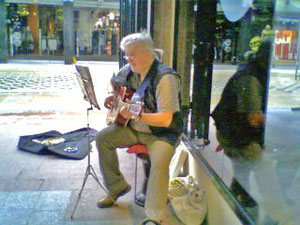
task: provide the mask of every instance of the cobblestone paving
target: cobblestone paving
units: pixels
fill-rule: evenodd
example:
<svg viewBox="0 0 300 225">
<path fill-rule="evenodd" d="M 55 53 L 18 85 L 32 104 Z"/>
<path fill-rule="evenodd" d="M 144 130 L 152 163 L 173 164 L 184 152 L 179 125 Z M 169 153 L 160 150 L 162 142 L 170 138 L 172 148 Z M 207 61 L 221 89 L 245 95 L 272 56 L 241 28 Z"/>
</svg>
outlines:
<svg viewBox="0 0 300 225">
<path fill-rule="evenodd" d="M 17 71 L 19 72 L 5 71 L 0 71 L 0 92 L 56 92 L 73 89 L 75 88 L 79 88 L 76 76 L 72 76 L 72 74 L 67 73 L 63 74 L 47 73 L 25 72 Z"/>
<path fill-rule="evenodd" d="M 0 101 L 5 104 L 6 109 L 8 103 L 15 99 L 18 100 L 14 95 L 19 95 L 24 97 L 22 103 L 24 103 L 24 101 L 31 102 L 33 98 L 26 100 L 27 95 L 31 93 L 34 94 L 44 95 L 48 94 L 50 96 L 59 94 L 65 97 L 74 95 L 69 93 L 81 93 L 76 76 L 74 75 L 75 69 L 73 65 L 68 66 L 57 64 L 31 65 L 25 64 L 19 65 L 9 64 L 5 66 L 1 65 L 0 72 Z M 300 97 L 300 81 L 295 79 L 293 70 L 287 70 L 273 69 L 271 72 L 271 76 L 269 88 L 270 105 L 287 107 L 299 107 Z M 236 66 L 220 65 L 215 65 L 213 73 L 212 92 L 212 105 L 214 105 L 218 102 L 223 89 L 229 78 L 233 75 L 236 70 Z M 93 80 L 95 89 L 98 94 L 102 93 L 99 97 L 100 102 L 105 95 L 103 91 L 107 90 L 107 83 L 108 79 L 111 75 L 113 70 L 117 71 L 118 64 L 112 64 L 108 65 L 102 64 L 96 65 L 90 64 L 88 65 L 92 70 Z M 8 111 L 15 111 L 9 108 Z"/>
<path fill-rule="evenodd" d="M 269 89 L 283 91 L 281 92 L 291 93 L 295 93 L 300 92 L 300 82 L 299 80 L 295 80 L 292 76 L 292 74 L 274 73 L 273 72 L 270 81 Z"/>
<path fill-rule="evenodd" d="M 269 87 L 270 90 L 277 90 L 288 93 L 300 93 L 300 80 L 295 80 L 294 75 L 294 71 L 290 70 L 271 70 L 270 80 Z M 212 86 L 212 90 L 215 92 L 222 92 L 223 89 L 227 82 L 234 73 L 236 71 L 233 69 L 228 71 L 222 70 L 223 71 L 218 70 L 214 70 L 214 74 Z"/>
<path fill-rule="evenodd" d="M 287 107 L 296 108 L 300 107 L 300 80 L 295 80 L 295 70 L 286 70 L 272 69 L 270 74 L 269 91 L 269 95 L 268 93 L 269 98 L 268 105 L 272 107 Z M 213 76 L 212 87 L 212 101 L 213 109 L 215 104 L 219 101 L 222 92 L 227 82 L 237 69 L 232 67 L 230 70 L 225 70 L 223 67 L 222 70 L 214 70 Z"/>
<path fill-rule="evenodd" d="M 0 114 L 41 113 L 49 113 L 80 112 L 86 108 L 87 102 L 83 100 L 83 96 L 75 74 L 76 72 L 74 65 L 65 65 L 60 62 L 16 62 L 0 65 Z M 114 62 L 102 62 L 98 63 L 90 62 L 83 62 L 79 65 L 88 66 L 90 69 L 97 98 L 101 106 L 107 94 L 109 80 L 112 74 L 118 71 L 118 63 Z"/>
<path fill-rule="evenodd" d="M 61 91 L 74 89 L 79 88 L 76 76 L 68 71 L 51 72 L 47 71 L 17 71 L 5 70 L 0 72 L 0 92 L 57 92 Z M 293 71 L 278 71 L 272 71 L 269 88 L 271 90 L 277 90 L 288 93 L 296 93 L 300 92 L 300 81 L 295 80 L 294 77 Z M 223 89 L 229 78 L 233 75 L 237 68 L 231 67 L 226 69 L 222 68 L 214 69 L 213 76 L 212 90 L 217 93 L 221 93 Z"/>
</svg>

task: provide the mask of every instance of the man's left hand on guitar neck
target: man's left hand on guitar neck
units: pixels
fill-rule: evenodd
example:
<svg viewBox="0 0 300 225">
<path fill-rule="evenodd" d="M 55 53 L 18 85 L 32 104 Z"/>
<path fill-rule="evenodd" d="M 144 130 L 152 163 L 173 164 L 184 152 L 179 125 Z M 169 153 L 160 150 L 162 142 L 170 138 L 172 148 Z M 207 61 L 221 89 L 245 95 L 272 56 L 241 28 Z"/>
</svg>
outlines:
<svg viewBox="0 0 300 225">
<path fill-rule="evenodd" d="M 110 95 L 112 96 L 108 96 L 105 100 L 104 102 L 104 106 L 108 109 L 112 109 L 113 105 L 114 105 L 115 97 L 114 95 Z"/>
</svg>

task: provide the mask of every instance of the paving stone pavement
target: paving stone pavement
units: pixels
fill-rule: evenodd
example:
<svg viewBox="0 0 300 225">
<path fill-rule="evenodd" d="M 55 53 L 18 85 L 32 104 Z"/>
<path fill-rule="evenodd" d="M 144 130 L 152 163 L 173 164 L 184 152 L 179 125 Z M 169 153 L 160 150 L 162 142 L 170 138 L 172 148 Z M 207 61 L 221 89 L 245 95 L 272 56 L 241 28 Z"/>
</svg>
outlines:
<svg viewBox="0 0 300 225">
<path fill-rule="evenodd" d="M 118 63 L 99 63 L 87 62 L 80 65 L 89 65 L 98 101 L 101 106 L 101 110 L 95 109 L 89 112 L 89 117 L 87 122 L 87 109 L 90 105 L 84 100 L 76 78 L 74 65 L 66 65 L 51 62 L 40 65 L 25 62 L 0 65 L 0 152 L 2 156 L 0 160 L 0 225 L 7 225 L 97 225 L 135 225 L 145 217 L 144 210 L 133 202 L 134 190 L 118 200 L 118 207 L 106 209 L 98 209 L 96 203 L 99 197 L 105 195 L 104 191 L 90 175 L 86 183 L 73 219 L 70 218 L 75 206 L 79 192 L 82 186 L 87 166 L 87 157 L 82 160 L 71 160 L 62 158 L 55 155 L 39 155 L 21 151 L 16 147 L 20 136 L 40 133 L 51 130 L 56 130 L 62 133 L 85 127 L 89 123 L 92 128 L 99 130 L 106 126 L 106 110 L 102 107 L 104 98 L 107 94 L 107 84 L 113 72 L 118 70 Z M 121 148 L 118 152 L 120 159 L 120 169 L 125 175 L 129 184 L 134 187 L 135 156 L 127 153 Z M 91 163 L 102 183 L 99 169 L 97 151 L 93 141 L 91 156 Z M 138 176 L 137 191 L 141 188 L 141 181 L 144 175 L 141 163 L 138 163 Z M 179 221 L 170 214 L 168 218 L 168 224 L 180 225 Z"/>
<path fill-rule="evenodd" d="M 15 116 L 2 116 L 0 119 L 0 151 L 2 156 L 0 159 L 0 225 L 20 224 L 33 225 L 31 224 L 50 225 L 62 224 L 69 225 L 88 225 L 93 224 L 104 225 L 109 224 L 122 225 L 135 225 L 145 217 L 143 209 L 135 204 L 133 200 L 134 196 L 134 190 L 118 200 L 118 207 L 106 209 L 98 209 L 96 206 L 97 199 L 105 194 L 104 190 L 98 185 L 92 176 L 89 176 L 81 197 L 73 219 L 70 218 L 74 209 L 84 178 L 87 166 L 87 158 L 80 160 L 71 160 L 62 158 L 55 155 L 39 155 L 17 150 L 18 136 L 32 134 L 55 129 L 63 133 L 86 126 L 86 115 L 82 114 L 60 114 Z M 135 156 L 129 154 L 123 149 L 119 149 L 118 154 L 120 159 L 120 169 L 124 173 L 128 183 L 134 187 Z M 105 126 L 105 113 L 101 112 L 91 112 L 89 118 L 90 126 L 99 129 Z M 103 183 L 98 164 L 97 150 L 93 141 L 91 156 L 91 164 L 95 170 L 101 183 Z M 138 177 L 137 190 L 140 190 L 143 177 L 142 166 L 140 162 L 138 165 Z M 170 224 L 181 225 L 172 215 L 169 215 Z"/>
<path fill-rule="evenodd" d="M 65 65 L 60 62 L 56 62 L 39 64 L 30 64 L 26 63 L 13 63 L 0 65 L 0 114 L 41 113 L 46 113 L 85 112 L 86 102 L 82 101 L 83 95 L 77 80 L 75 65 Z M 92 63 L 94 62 L 83 62 L 78 65 L 88 66 L 90 69 L 96 94 L 99 104 L 103 104 L 103 101 L 107 94 L 109 80 L 112 74 L 118 71 L 118 63 L 112 62 Z"/>
<path fill-rule="evenodd" d="M 133 204 L 133 191 L 120 200 L 119 207 L 110 209 L 101 210 L 96 207 L 97 198 L 105 193 L 90 176 L 87 183 L 73 220 L 70 217 L 80 190 L 87 164 L 86 160 L 66 160 L 53 155 L 36 155 L 21 151 L 16 148 L 19 136 L 43 132 L 54 129 L 62 132 L 66 132 L 80 128 L 85 127 L 87 122 L 86 110 L 89 105 L 83 98 L 80 88 L 76 79 L 74 65 L 65 65 L 60 62 L 52 62 L 41 64 L 22 63 L 0 64 L 0 151 L 2 156 L 0 160 L 0 224 L 44 224 L 64 224 L 68 225 L 77 224 L 93 225 L 98 224 L 102 225 L 111 224 L 134 225 L 145 216 L 142 208 Z M 299 81 L 293 80 L 293 71 L 279 70 L 274 70 L 273 77 L 270 82 L 271 103 L 282 106 L 292 106 L 299 102 Z M 101 63 L 83 62 L 82 65 L 89 65 L 98 101 L 101 106 L 108 91 L 108 82 L 112 74 L 118 70 L 118 63 Z M 217 101 L 227 81 L 235 71 L 236 67 L 230 67 L 225 70 L 216 67 L 213 83 L 213 103 Z M 128 179 L 129 184 L 134 185 L 134 174 L 135 158 L 119 149 L 119 154 L 122 159 L 120 167 Z M 102 106 L 101 110 L 94 109 L 90 114 L 90 126 L 98 130 L 105 126 L 106 111 Z M 93 143 L 92 164 L 99 175 L 97 152 Z M 172 224 L 179 224 L 177 220 L 171 219 Z M 139 179 L 143 178 L 143 174 L 139 172 Z M 53 203 L 51 199 L 60 199 Z M 138 171 L 142 170 L 141 164 Z"/>
<path fill-rule="evenodd" d="M 295 80 L 295 69 L 291 68 L 292 69 L 281 68 L 283 69 L 277 69 L 273 68 L 270 72 L 269 87 L 269 91 L 268 95 L 269 99 L 268 103 L 269 107 L 289 108 L 298 107 L 300 106 L 300 80 Z M 221 96 L 223 89 L 227 82 L 236 70 L 237 66 L 228 66 L 227 68 L 221 65 L 214 67 L 214 71 L 212 85 L 212 109 L 217 104 Z"/>
<path fill-rule="evenodd" d="M 67 73 L 63 74 L 47 73 L 43 74 L 35 72 L 8 72 L 2 71 L 0 74 L 0 91 L 4 92 L 8 91 L 13 92 L 39 92 L 44 90 L 48 92 L 55 92 L 63 90 L 69 90 L 74 88 L 78 88 L 78 84 L 77 80 L 75 76 L 71 76 Z"/>
</svg>

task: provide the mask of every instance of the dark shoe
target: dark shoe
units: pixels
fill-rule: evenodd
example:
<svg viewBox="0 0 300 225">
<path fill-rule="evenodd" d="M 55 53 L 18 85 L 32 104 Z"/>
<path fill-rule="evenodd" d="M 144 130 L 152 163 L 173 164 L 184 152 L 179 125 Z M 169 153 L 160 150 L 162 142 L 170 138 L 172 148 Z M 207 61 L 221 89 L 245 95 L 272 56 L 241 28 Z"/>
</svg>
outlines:
<svg viewBox="0 0 300 225">
<path fill-rule="evenodd" d="M 106 197 L 102 198 L 99 199 L 97 203 L 97 206 L 100 208 L 108 208 L 114 206 L 114 205 L 118 198 L 124 195 L 130 191 L 131 190 L 131 186 L 129 184 L 126 188 L 119 193 L 114 195 L 107 195 Z"/>
<path fill-rule="evenodd" d="M 158 222 L 147 218 L 145 219 L 142 221 L 141 221 L 139 225 L 160 225 L 162 224 Z"/>
</svg>

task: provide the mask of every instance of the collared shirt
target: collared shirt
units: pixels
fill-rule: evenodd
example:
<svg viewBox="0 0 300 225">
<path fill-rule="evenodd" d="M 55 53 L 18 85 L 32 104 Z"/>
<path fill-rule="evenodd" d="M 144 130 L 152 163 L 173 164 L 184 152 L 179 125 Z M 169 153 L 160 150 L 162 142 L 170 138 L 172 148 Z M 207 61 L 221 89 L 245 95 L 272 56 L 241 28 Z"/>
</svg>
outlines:
<svg viewBox="0 0 300 225">
<path fill-rule="evenodd" d="M 162 77 L 157 86 L 156 90 L 157 112 L 175 112 L 180 110 L 178 95 L 180 90 L 180 82 L 179 78 L 175 76 L 170 74 L 167 74 Z M 141 132 L 147 133 L 151 133 L 151 131 L 148 125 L 142 122 L 141 120 L 137 121 L 131 120 L 130 122 L 130 126 L 135 130 Z M 130 82 L 133 88 L 137 89 L 140 85 L 141 83 L 139 75 L 135 73 L 132 77 L 131 76 Z"/>
</svg>

